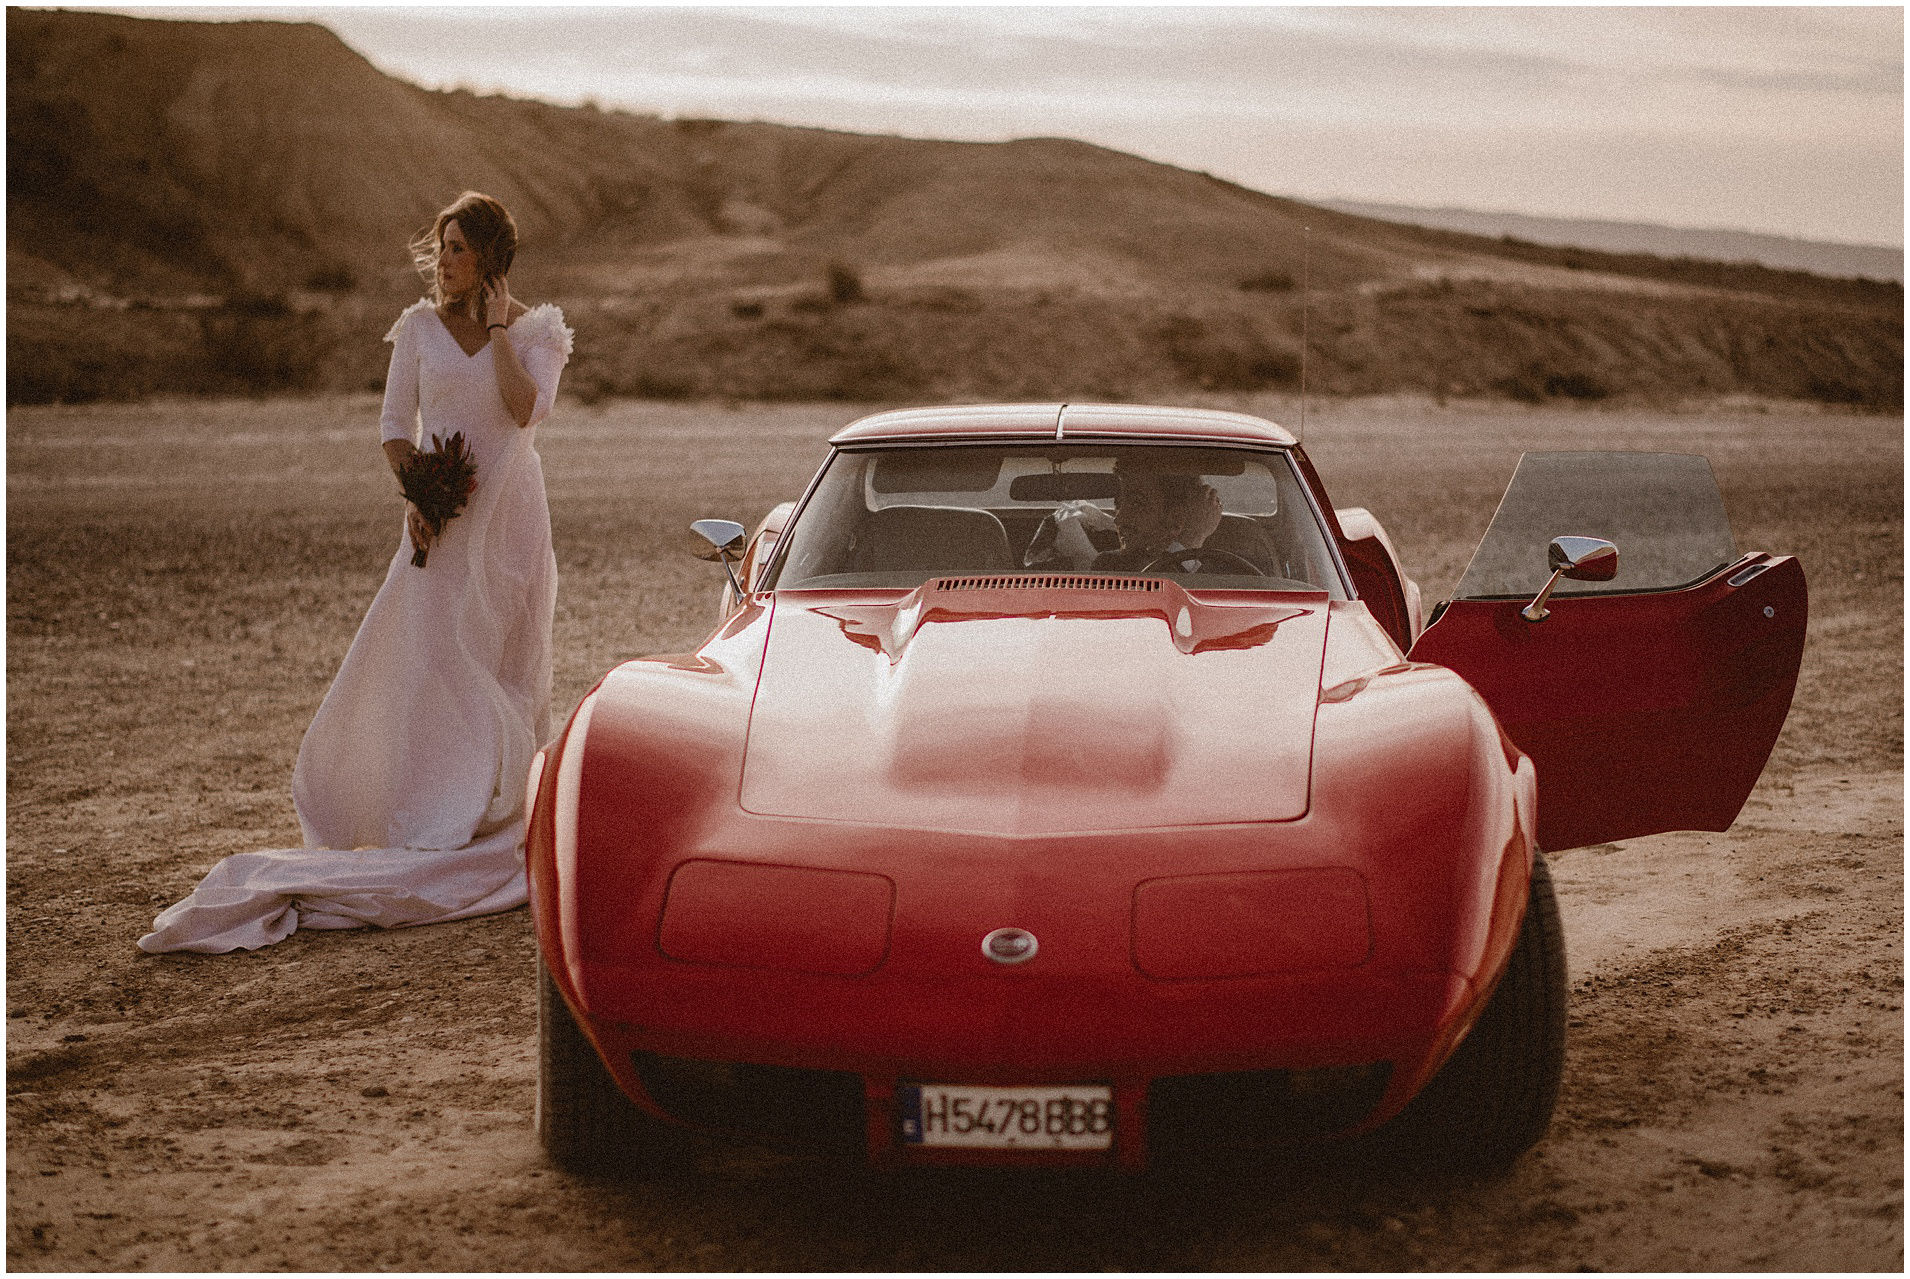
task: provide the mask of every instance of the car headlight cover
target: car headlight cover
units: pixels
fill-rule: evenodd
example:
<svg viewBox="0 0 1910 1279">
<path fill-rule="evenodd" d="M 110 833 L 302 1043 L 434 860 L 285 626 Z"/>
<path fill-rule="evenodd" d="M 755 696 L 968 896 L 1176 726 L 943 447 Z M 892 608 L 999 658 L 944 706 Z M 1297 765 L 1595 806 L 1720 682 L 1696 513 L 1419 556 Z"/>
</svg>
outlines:
<svg viewBox="0 0 1910 1279">
<path fill-rule="evenodd" d="M 1133 955 L 1135 965 L 1147 976 L 1170 979 L 1234 977 L 1355 966 L 1364 962 L 1372 946 L 1365 880 L 1355 871 L 1341 867 L 1169 877 L 1145 881 L 1134 890 Z"/>
<path fill-rule="evenodd" d="M 658 947 L 672 959 L 838 975 L 858 975 L 875 970 L 887 955 L 895 886 L 883 875 L 812 868 L 699 859 L 682 863 L 672 875 L 659 926 Z"/>
</svg>

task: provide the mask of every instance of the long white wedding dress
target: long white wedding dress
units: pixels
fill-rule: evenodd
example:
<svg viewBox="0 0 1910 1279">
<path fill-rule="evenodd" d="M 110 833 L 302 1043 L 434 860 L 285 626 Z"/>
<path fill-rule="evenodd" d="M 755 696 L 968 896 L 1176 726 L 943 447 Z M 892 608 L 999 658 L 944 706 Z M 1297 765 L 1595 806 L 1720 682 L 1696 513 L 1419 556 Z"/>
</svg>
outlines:
<svg viewBox="0 0 1910 1279">
<path fill-rule="evenodd" d="M 234 854 L 219 862 L 188 897 L 165 910 L 138 944 L 145 952 L 253 949 L 280 941 L 299 928 L 392 927 L 449 920 L 509 909 L 526 901 L 522 848 L 529 762 L 548 732 L 556 568 L 535 426 L 549 412 L 573 339 L 559 308 L 545 303 L 515 320 L 508 337 L 539 390 L 529 427 L 516 426 L 498 392 L 491 343 L 467 356 L 426 300 L 404 311 L 387 335 L 393 350 L 382 415 L 382 439 L 408 438 L 428 448 L 428 437 L 461 431 L 474 456 L 478 484 L 464 512 L 449 522 L 420 569 L 407 533 L 300 747 L 292 792 L 305 847 Z"/>
</svg>

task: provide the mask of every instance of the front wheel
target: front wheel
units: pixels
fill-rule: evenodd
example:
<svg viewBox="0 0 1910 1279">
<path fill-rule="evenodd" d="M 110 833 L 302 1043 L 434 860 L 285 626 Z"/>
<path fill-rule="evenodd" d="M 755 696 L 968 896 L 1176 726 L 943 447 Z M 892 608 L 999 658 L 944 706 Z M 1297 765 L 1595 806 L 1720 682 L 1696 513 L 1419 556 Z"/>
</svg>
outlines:
<svg viewBox="0 0 1910 1279">
<path fill-rule="evenodd" d="M 584 1034 L 540 958 L 537 969 L 539 1050 L 535 1119 L 536 1132 L 552 1161 L 570 1172 L 611 1173 L 667 1164 L 683 1152 L 682 1132 L 640 1110 L 619 1087 Z"/>
<path fill-rule="evenodd" d="M 1383 1132 L 1414 1154 L 1453 1166 L 1483 1170 L 1503 1169 L 1545 1134 L 1557 1100 L 1563 1068 L 1569 990 L 1561 922 L 1547 863 L 1535 853 L 1524 920 L 1505 972 L 1479 1020 L 1439 1073 Z"/>
</svg>

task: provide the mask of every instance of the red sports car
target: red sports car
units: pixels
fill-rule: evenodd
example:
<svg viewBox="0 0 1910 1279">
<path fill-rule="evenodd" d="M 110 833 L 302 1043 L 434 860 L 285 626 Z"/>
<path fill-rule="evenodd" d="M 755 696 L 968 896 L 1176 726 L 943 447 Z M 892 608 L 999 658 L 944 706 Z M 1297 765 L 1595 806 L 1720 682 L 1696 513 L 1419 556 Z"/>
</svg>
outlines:
<svg viewBox="0 0 1910 1279">
<path fill-rule="evenodd" d="M 1672 829 L 1726 829 L 1758 776 L 1789 708 L 1805 633 L 1806 583 L 1794 558 L 1738 553 L 1703 457 L 1633 453 L 1527 454 L 1456 593 L 1426 621 L 1382 527 L 1364 510 L 1335 510 L 1297 440 L 1273 423 L 1226 412 L 1067 403 L 883 412 L 843 428 L 807 493 L 747 538 L 741 524 L 697 523 L 728 575 L 722 624 L 697 652 L 629 661 L 605 675 L 533 767 L 527 857 L 541 960 L 538 1132 L 559 1164 L 597 1168 L 656 1155 L 687 1129 L 832 1145 L 880 1164 L 1144 1164 L 1168 1152 L 1346 1137 L 1390 1125 L 1475 1164 L 1506 1163 L 1544 1134 L 1561 1077 L 1567 990 L 1560 924 L 1541 848 L 1549 852 Z"/>
</svg>

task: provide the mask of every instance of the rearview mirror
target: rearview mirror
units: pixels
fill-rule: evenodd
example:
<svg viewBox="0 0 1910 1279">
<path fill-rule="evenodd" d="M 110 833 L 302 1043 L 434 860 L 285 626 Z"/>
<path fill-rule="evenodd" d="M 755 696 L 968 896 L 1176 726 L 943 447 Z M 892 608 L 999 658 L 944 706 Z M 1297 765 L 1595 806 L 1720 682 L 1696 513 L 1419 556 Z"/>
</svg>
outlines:
<svg viewBox="0 0 1910 1279">
<path fill-rule="evenodd" d="M 1551 575 L 1535 599 L 1520 612 L 1527 622 L 1538 622 L 1550 615 L 1546 604 L 1560 578 L 1589 581 L 1611 581 L 1618 572 L 1618 549 L 1611 541 L 1581 536 L 1562 536 L 1551 540 L 1546 551 Z"/>
<path fill-rule="evenodd" d="M 1113 472 L 1042 472 L 1015 477 L 1010 486 L 1010 499 L 1018 501 L 1060 502 L 1074 500 L 1114 500 L 1118 493 L 1118 484 Z"/>
</svg>

